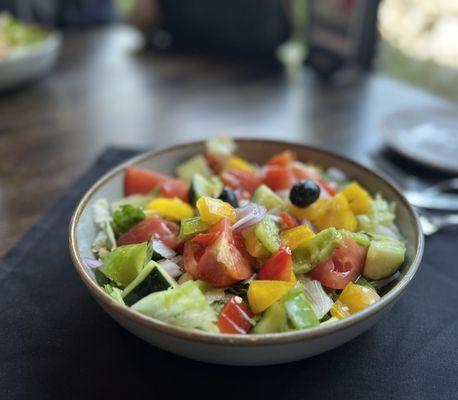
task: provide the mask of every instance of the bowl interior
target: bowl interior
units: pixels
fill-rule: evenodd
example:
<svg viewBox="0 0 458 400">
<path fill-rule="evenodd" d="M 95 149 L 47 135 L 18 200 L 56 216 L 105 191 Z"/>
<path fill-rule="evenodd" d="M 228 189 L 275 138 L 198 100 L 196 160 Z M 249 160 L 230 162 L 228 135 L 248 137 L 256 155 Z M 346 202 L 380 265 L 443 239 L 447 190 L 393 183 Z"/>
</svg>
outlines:
<svg viewBox="0 0 458 400">
<path fill-rule="evenodd" d="M 406 260 L 401 270 L 401 277 L 388 288 L 390 290 L 402 282 L 406 274 L 413 275 L 418 265 L 412 261 L 421 254 L 422 244 L 422 235 L 415 214 L 402 195 L 389 183 L 371 171 L 347 159 L 330 153 L 305 146 L 281 142 L 254 140 L 237 140 L 238 146 L 238 155 L 251 161 L 261 164 L 267 161 L 270 156 L 287 148 L 297 152 L 300 160 L 313 162 L 326 167 L 331 166 L 341 169 L 351 178 L 359 182 L 373 194 L 380 192 L 386 200 L 396 202 L 397 225 L 407 243 Z M 94 202 L 101 198 L 107 198 L 110 202 L 123 196 L 123 170 L 125 165 L 130 164 L 173 175 L 176 166 L 204 149 L 204 145 L 201 141 L 194 143 L 176 146 L 156 153 L 149 153 L 131 160 L 115 169 L 95 184 L 82 201 L 76 213 L 80 212 L 75 221 L 74 240 L 77 255 L 86 273 L 95 283 L 95 277 L 93 271 L 86 267 L 80 260 L 85 257 L 93 257 L 91 246 L 97 232 L 97 229 L 93 222 L 92 209 Z"/>
</svg>

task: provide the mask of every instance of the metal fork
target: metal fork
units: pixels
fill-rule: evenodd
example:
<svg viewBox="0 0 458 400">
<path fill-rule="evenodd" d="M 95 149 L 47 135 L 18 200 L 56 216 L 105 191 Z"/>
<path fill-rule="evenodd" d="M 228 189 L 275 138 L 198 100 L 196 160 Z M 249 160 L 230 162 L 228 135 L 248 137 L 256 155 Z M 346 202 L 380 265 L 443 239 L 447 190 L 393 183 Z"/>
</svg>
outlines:
<svg viewBox="0 0 458 400">
<path fill-rule="evenodd" d="M 433 234 L 445 227 L 458 224 L 458 214 L 440 215 L 427 215 L 419 213 L 419 218 L 420 222 L 424 235 L 428 236 Z"/>
</svg>

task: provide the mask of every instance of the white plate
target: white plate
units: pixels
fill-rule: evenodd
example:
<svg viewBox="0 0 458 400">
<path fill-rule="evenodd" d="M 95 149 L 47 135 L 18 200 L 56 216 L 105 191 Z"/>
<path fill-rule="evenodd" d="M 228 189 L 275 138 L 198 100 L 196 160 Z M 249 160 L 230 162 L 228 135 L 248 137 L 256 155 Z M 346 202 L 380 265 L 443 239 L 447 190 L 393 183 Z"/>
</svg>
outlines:
<svg viewBox="0 0 458 400">
<path fill-rule="evenodd" d="M 54 65 L 60 50 L 61 40 L 61 35 L 57 32 L 52 32 L 42 41 L 33 45 L 17 49 L 5 58 L 0 59 L 0 91 L 13 88 L 32 81 L 46 74 Z"/>
<path fill-rule="evenodd" d="M 426 108 L 420 109 L 408 109 L 397 112 L 388 116 L 384 121 L 382 127 L 382 133 L 385 140 L 389 146 L 403 155 L 413 160 L 432 168 L 454 173 L 458 173 L 458 109 Z"/>
</svg>

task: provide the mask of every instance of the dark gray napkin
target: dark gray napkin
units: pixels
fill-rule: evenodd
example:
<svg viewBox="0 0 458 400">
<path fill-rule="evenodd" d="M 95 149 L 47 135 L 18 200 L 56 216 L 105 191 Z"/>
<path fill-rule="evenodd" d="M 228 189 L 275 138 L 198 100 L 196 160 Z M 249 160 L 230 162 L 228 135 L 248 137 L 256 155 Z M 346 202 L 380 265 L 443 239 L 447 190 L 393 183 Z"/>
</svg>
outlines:
<svg viewBox="0 0 458 400">
<path fill-rule="evenodd" d="M 241 368 L 208 365 L 180 358 L 150 346 L 121 328 L 95 303 L 74 271 L 67 249 L 67 230 L 72 211 L 87 188 L 109 169 L 137 152 L 110 148 L 85 175 L 66 191 L 63 196 L 6 255 L 0 266 L 0 399 L 134 399 L 140 396 L 152 399 L 197 398 L 226 399 L 378 399 L 457 399 L 458 347 L 458 269 L 456 254 L 458 229 L 448 229 L 428 239 L 424 260 L 414 281 L 387 317 L 366 333 L 340 348 L 304 361 L 273 367 Z"/>
</svg>

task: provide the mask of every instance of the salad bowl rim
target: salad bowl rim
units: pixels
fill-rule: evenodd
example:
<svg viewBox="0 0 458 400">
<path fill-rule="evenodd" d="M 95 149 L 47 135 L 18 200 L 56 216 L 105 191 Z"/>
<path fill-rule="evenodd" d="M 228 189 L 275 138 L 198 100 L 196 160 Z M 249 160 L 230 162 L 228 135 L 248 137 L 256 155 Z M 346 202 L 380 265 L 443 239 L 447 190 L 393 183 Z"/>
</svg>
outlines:
<svg viewBox="0 0 458 400">
<path fill-rule="evenodd" d="M 308 145 L 286 141 L 251 138 L 234 138 L 236 143 L 269 144 L 283 146 L 287 148 L 292 146 L 333 158 L 345 164 L 349 164 L 361 170 L 366 174 L 380 180 L 394 192 L 397 198 L 395 202 L 401 202 L 408 211 L 410 219 L 414 222 L 413 230 L 417 240 L 417 244 L 413 258 L 405 268 L 399 280 L 377 303 L 342 320 L 308 329 L 278 333 L 247 335 L 212 333 L 175 326 L 141 314 L 118 302 L 103 290 L 90 276 L 78 251 L 77 228 L 82 212 L 99 189 L 114 177 L 122 173 L 127 166 L 132 166 L 154 157 L 189 147 L 204 145 L 204 140 L 192 141 L 174 145 L 140 154 L 129 159 L 111 169 L 93 184 L 86 192 L 78 203 L 70 221 L 68 239 L 70 253 L 75 269 L 93 297 L 110 309 L 133 323 L 138 324 L 147 329 L 178 338 L 218 345 L 245 345 L 252 346 L 284 344 L 322 337 L 347 329 L 390 306 L 401 294 L 412 280 L 419 267 L 423 253 L 424 245 L 424 239 L 417 214 L 399 189 L 387 178 L 365 166 L 346 157 L 327 150 Z"/>
</svg>

